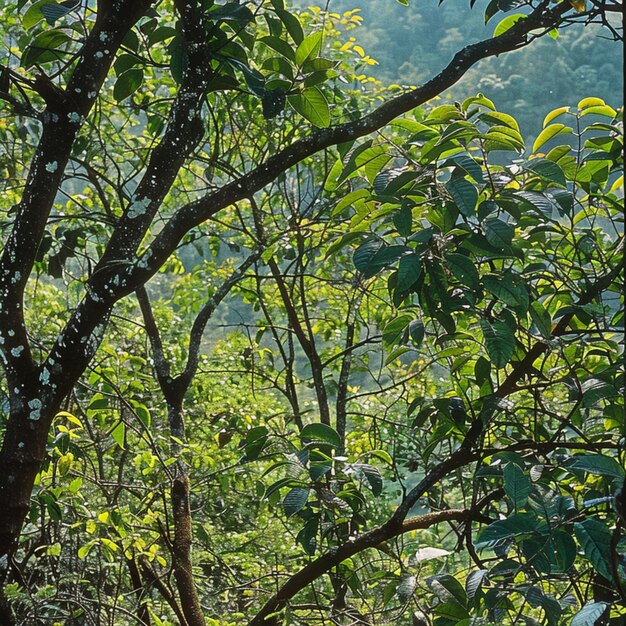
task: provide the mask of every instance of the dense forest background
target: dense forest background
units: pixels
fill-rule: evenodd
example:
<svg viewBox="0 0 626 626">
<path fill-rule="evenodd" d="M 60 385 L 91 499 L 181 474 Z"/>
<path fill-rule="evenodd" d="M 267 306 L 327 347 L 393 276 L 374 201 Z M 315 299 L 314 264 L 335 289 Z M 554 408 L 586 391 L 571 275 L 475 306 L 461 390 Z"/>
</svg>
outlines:
<svg viewBox="0 0 626 626">
<path fill-rule="evenodd" d="M 614 54 L 615 44 L 607 38 L 607 32 L 593 25 L 588 27 L 562 30 L 556 39 L 545 38 L 522 50 L 479 62 L 452 88 L 441 97 L 462 100 L 481 90 L 502 110 L 515 116 L 525 137 L 538 134 L 542 121 L 533 110 L 533 104 L 540 103 L 545 110 L 576 103 L 583 94 L 594 94 L 614 106 L 620 106 L 623 90 L 623 60 Z M 478 3 L 471 12 L 467 8 L 468 0 L 449 0 L 440 5 L 436 0 L 414 0 L 406 6 L 394 0 L 330 0 L 329 10 L 339 12 L 357 9 L 363 24 L 353 32 L 356 41 L 379 65 L 368 66 L 368 72 L 386 84 L 397 83 L 419 85 L 442 69 L 462 46 L 491 36 L 500 18 L 495 16 L 485 25 L 483 3 Z M 311 5 L 301 0 L 301 6 Z"/>
</svg>

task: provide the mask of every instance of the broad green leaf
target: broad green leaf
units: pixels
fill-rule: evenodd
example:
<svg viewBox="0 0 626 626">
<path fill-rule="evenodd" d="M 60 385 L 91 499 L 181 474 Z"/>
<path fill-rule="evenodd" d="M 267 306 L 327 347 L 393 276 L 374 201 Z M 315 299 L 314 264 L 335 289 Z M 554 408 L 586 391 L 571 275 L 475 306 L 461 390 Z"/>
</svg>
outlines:
<svg viewBox="0 0 626 626">
<path fill-rule="evenodd" d="M 378 240 L 372 240 L 361 244 L 355 251 L 353 257 L 353 262 L 356 269 L 361 272 L 367 277 L 373 276 L 380 268 L 378 267 L 374 270 L 371 263 L 376 254 L 383 248 L 383 242 Z"/>
<path fill-rule="evenodd" d="M 608 606 L 606 602 L 599 601 L 601 602 L 591 602 L 586 604 L 573 618 L 569 626 L 594 626 L 604 614 Z"/>
<path fill-rule="evenodd" d="M 120 420 L 111 432 L 111 435 L 114 440 L 121 449 L 125 449 L 125 439 L 126 427 L 123 421 Z"/>
<path fill-rule="evenodd" d="M 482 583 L 485 577 L 488 573 L 488 570 L 484 569 L 481 569 L 476 571 L 471 572 L 468 576 L 465 583 L 465 588 L 468 599 L 473 599 L 482 586 Z"/>
<path fill-rule="evenodd" d="M 483 284 L 486 289 L 502 301 L 512 307 L 520 307 L 525 313 L 529 308 L 529 300 L 528 291 L 525 283 L 521 277 L 511 272 L 508 272 L 499 276 L 490 274 L 483 277 Z"/>
<path fill-rule="evenodd" d="M 489 356 L 496 368 L 501 369 L 507 365 L 514 353 L 515 349 L 515 337 L 514 333 L 506 323 L 498 321 L 491 323 L 481 318 L 480 324 L 484 339 L 486 349 Z"/>
<path fill-rule="evenodd" d="M 317 57 L 320 51 L 323 39 L 323 32 L 319 32 L 313 33 L 304 38 L 304 39 L 298 46 L 295 53 L 295 61 L 298 66 L 302 66 L 307 60 Z"/>
<path fill-rule="evenodd" d="M 561 123 L 555 123 L 544 128 L 540 133 L 533 144 L 532 148 L 532 152 L 535 152 L 542 146 L 554 137 L 564 134 L 569 134 L 572 132 L 572 128 Z"/>
<path fill-rule="evenodd" d="M 514 463 L 507 463 L 504 468 L 503 472 L 504 484 L 504 490 L 506 494 L 513 503 L 516 509 L 523 507 L 527 501 L 532 489 L 530 478 Z"/>
<path fill-rule="evenodd" d="M 492 126 L 504 126 L 515 131 L 521 140 L 520 129 L 518 122 L 511 115 L 497 111 L 491 111 L 482 113 L 478 116 L 480 120 Z"/>
<path fill-rule="evenodd" d="M 532 320 L 543 337 L 548 338 L 552 336 L 552 323 L 550 315 L 543 305 L 538 301 L 533 301 L 530 305 L 530 309 L 529 309 Z"/>
<path fill-rule="evenodd" d="M 305 487 L 295 487 L 287 493 L 283 501 L 283 508 L 287 517 L 292 517 L 302 510 L 307 505 L 310 489 Z"/>
<path fill-rule="evenodd" d="M 439 575 L 427 578 L 426 582 L 440 599 L 446 602 L 451 601 L 458 606 L 465 608 L 467 605 L 467 596 L 462 584 L 453 576 L 449 574 L 441 574 Z"/>
<path fill-rule="evenodd" d="M 576 537 L 584 552 L 585 556 L 599 573 L 609 581 L 613 579 L 611 560 L 611 532 L 607 526 L 598 520 L 592 518 L 588 518 L 580 522 L 574 522 L 574 532 Z"/>
<path fill-rule="evenodd" d="M 508 126 L 504 126 L 500 125 L 491 127 L 488 132 L 483 135 L 485 150 L 489 151 L 500 150 L 508 150 L 523 151 L 525 148 L 524 141 L 520 133 L 516 130 Z"/>
<path fill-rule="evenodd" d="M 448 159 L 443 165 L 443 167 L 453 164 L 472 177 L 475 182 L 483 185 L 484 181 L 483 171 L 481 165 L 473 158 L 467 155 L 460 155 Z"/>
<path fill-rule="evenodd" d="M 477 289 L 480 285 L 480 281 L 478 271 L 474 263 L 470 257 L 456 253 L 450 253 L 445 256 L 448 269 L 456 279 L 463 284 L 473 289 Z"/>
<path fill-rule="evenodd" d="M 411 598 L 417 586 L 417 580 L 415 576 L 405 576 L 397 587 L 396 593 L 400 602 L 404 603 L 408 602 Z"/>
<path fill-rule="evenodd" d="M 526 203 L 527 203 L 534 209 L 543 216 L 550 218 L 552 215 L 554 208 L 553 204 L 547 196 L 539 192 L 522 190 L 522 191 L 515 192 L 514 196 L 522 199 Z"/>
<path fill-rule="evenodd" d="M 410 339 L 415 346 L 418 347 L 422 344 L 425 334 L 425 329 L 424 324 L 422 320 L 414 320 L 409 323 L 408 331 Z"/>
<path fill-rule="evenodd" d="M 412 317 L 407 315 L 403 315 L 394 319 L 387 324 L 383 330 L 382 339 L 384 344 L 389 346 L 401 341 L 408 326 L 412 319 Z"/>
<path fill-rule="evenodd" d="M 246 460 L 253 460 L 257 459 L 267 443 L 269 436 L 269 432 L 267 428 L 263 426 L 258 426 L 247 431 L 243 444 Z"/>
<path fill-rule="evenodd" d="M 381 495 L 383 487 L 383 479 L 379 470 L 374 466 L 367 464 L 360 464 L 362 463 L 352 465 L 358 478 L 365 480 L 373 495 L 377 497 Z"/>
<path fill-rule="evenodd" d="M 408 290 L 413 286 L 420 276 L 422 271 L 421 259 L 419 254 L 413 253 L 401 257 L 398 267 L 396 289 L 402 292 Z"/>
<path fill-rule="evenodd" d="M 54 26 L 56 20 L 60 19 L 69 13 L 75 8 L 77 7 L 79 0 L 71 1 L 69 3 L 67 1 L 62 3 L 50 2 L 41 5 L 41 14 L 45 17 L 48 24 Z"/>
<path fill-rule="evenodd" d="M 569 106 L 564 106 L 555 109 L 548 113 L 545 117 L 543 121 L 542 128 L 544 128 L 552 121 L 557 117 L 564 113 L 569 112 Z"/>
<path fill-rule="evenodd" d="M 476 205 L 478 198 L 478 192 L 474 185 L 464 178 L 456 177 L 451 179 L 444 185 L 450 194 L 460 212 L 467 217 L 473 217 L 475 214 Z"/>
<path fill-rule="evenodd" d="M 469 623 L 469 614 L 466 608 L 453 601 L 439 603 L 434 610 L 434 614 L 444 620 L 444 623 L 451 623 L 462 626 L 466 623 Z"/>
<path fill-rule="evenodd" d="M 115 99 L 119 102 L 130 96 L 139 88 L 143 81 L 144 76 L 143 69 L 139 68 L 134 68 L 126 71 L 119 75 L 114 86 L 113 95 Z"/>
<path fill-rule="evenodd" d="M 318 423 L 314 423 L 305 425 L 300 433 L 301 440 L 306 443 L 323 444 L 328 445 L 335 449 L 339 449 L 343 447 L 343 442 L 336 430 L 326 424 Z"/>
<path fill-rule="evenodd" d="M 510 539 L 518 536 L 531 534 L 538 530 L 538 521 L 534 514 L 530 513 L 518 513 L 497 521 L 484 528 L 480 533 L 475 544 L 477 549 L 493 546 L 496 543 L 505 539 Z"/>
<path fill-rule="evenodd" d="M 483 223 L 484 230 L 486 239 L 491 245 L 500 250 L 508 250 L 511 244 L 514 236 L 514 228 L 505 222 L 497 218 L 488 218 Z"/>
<path fill-rule="evenodd" d="M 40 0 L 32 4 L 28 9 L 22 18 L 22 25 L 25 30 L 29 30 L 43 19 L 44 19 L 44 15 L 41 10 L 44 5 L 50 4 L 50 0 Z"/>
<path fill-rule="evenodd" d="M 410 205 L 405 204 L 396 212 L 395 212 L 392 219 L 393 223 L 397 230 L 399 235 L 403 237 L 408 237 L 412 231 L 412 210 Z"/>
<path fill-rule="evenodd" d="M 369 454 L 378 458 L 382 460 L 386 463 L 391 466 L 394 464 L 393 459 L 387 451 L 383 450 L 372 450 Z"/>
<path fill-rule="evenodd" d="M 583 110 L 590 107 L 600 106 L 604 106 L 606 105 L 605 101 L 600 98 L 596 97 L 588 97 L 579 101 L 578 105 L 578 109 Z"/>
<path fill-rule="evenodd" d="M 475 96 L 469 97 L 463 101 L 461 107 L 464 112 L 466 112 L 472 104 L 480 105 L 493 111 L 496 111 L 496 108 L 494 104 L 491 100 L 487 98 L 481 93 L 480 93 Z"/>
<path fill-rule="evenodd" d="M 266 36 L 259 39 L 262 42 L 283 56 L 291 61 L 295 61 L 295 51 L 287 41 L 278 37 Z"/>
<path fill-rule="evenodd" d="M 304 39 L 304 33 L 299 19 L 294 15 L 282 7 L 275 7 L 276 13 L 285 26 L 289 34 L 298 46 Z"/>
<path fill-rule="evenodd" d="M 565 187 L 566 183 L 565 174 L 558 164 L 548 159 L 533 159 L 524 163 L 524 169 L 532 172 L 545 179 L 556 183 L 561 186 Z"/>
<path fill-rule="evenodd" d="M 580 117 L 582 117 L 589 114 L 593 114 L 611 118 L 614 118 L 618 113 L 611 107 L 607 105 L 599 105 L 587 107 L 580 113 Z"/>
<path fill-rule="evenodd" d="M 254 15 L 250 9 L 244 4 L 240 4 L 237 2 L 232 2 L 222 5 L 217 5 L 206 13 L 207 17 L 213 20 L 220 21 L 235 22 L 241 26 L 245 26 L 249 23 L 254 21 Z"/>
<path fill-rule="evenodd" d="M 303 90 L 300 94 L 289 96 L 288 100 L 291 106 L 299 113 L 317 127 L 328 127 L 330 124 L 330 111 L 328 103 L 324 95 L 319 88 L 314 86 Z"/>
<path fill-rule="evenodd" d="M 618 479 L 623 479 L 626 473 L 624 469 L 614 458 L 599 454 L 589 454 L 587 455 L 578 455 L 574 457 L 573 461 L 568 463 L 567 466 L 572 468 L 581 469 L 587 472 L 597 475 L 605 476 Z"/>
<path fill-rule="evenodd" d="M 21 59 L 21 67 L 28 68 L 37 62 L 39 64 L 54 61 L 64 60 L 65 56 L 59 49 L 71 40 L 68 34 L 61 30 L 46 30 L 35 37 L 35 38 L 25 50 Z"/>
<path fill-rule="evenodd" d="M 517 14 L 509 15 L 499 22 L 495 28 L 493 33 L 493 37 L 497 37 L 503 34 L 510 29 L 519 21 L 526 18 L 526 15 L 519 13 Z"/>
</svg>

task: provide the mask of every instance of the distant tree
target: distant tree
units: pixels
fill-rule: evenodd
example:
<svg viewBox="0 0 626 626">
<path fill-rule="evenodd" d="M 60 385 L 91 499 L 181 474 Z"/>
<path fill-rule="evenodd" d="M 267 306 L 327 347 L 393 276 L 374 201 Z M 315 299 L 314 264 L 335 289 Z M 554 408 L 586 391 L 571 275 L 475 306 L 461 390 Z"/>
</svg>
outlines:
<svg viewBox="0 0 626 626">
<path fill-rule="evenodd" d="M 133 549 L 151 553 L 143 538 L 122 550 L 110 537 L 95 537 L 76 551 L 82 559 L 97 542 L 105 557 L 98 562 L 100 581 L 107 583 L 109 561 L 125 567 L 138 608 L 128 623 L 160 623 L 147 604 L 148 589 L 158 591 L 172 618 L 190 626 L 206 624 L 191 561 L 191 506 L 182 405 L 197 371 L 202 332 L 215 308 L 233 288 L 249 294 L 269 318 L 277 302 L 309 366 L 318 415 L 305 421 L 290 383 L 299 365 L 283 343 L 283 375 L 276 385 L 289 400 L 297 428 L 296 457 L 311 475 L 312 487 L 285 483 L 284 513 L 313 519 L 318 508 L 359 511 L 358 484 L 379 493 L 379 473 L 368 464 L 343 466 L 346 433 L 349 356 L 360 342 L 353 332 L 344 343 L 335 410 L 331 415 L 325 378 L 328 367 L 315 344 L 314 319 L 294 302 L 306 303 L 304 260 L 310 235 L 295 214 L 287 224 L 272 223 L 271 188 L 293 177 L 303 190 L 317 183 L 293 172 L 314 154 L 328 194 L 344 194 L 343 183 L 362 174 L 374 186 L 350 189 L 351 199 L 369 212 L 351 222 L 345 245 L 366 236 L 355 254 L 356 286 L 397 262 L 389 287 L 393 307 L 416 290 L 427 322 L 401 316 L 384 327 L 381 341 L 389 347 L 408 335 L 419 344 L 424 333 L 456 337 L 458 313 L 467 311 L 467 334 L 481 332 L 488 359 L 469 353 L 481 394 L 424 407 L 417 420 L 441 419 L 424 460 L 425 479 L 405 493 L 394 515 L 362 534 L 363 518 L 343 515 L 325 552 L 285 580 L 267 602 L 248 611 L 251 625 L 280 623 L 293 596 L 331 571 L 333 619 L 368 619 L 345 610 L 350 578 L 345 569 L 350 558 L 410 531 L 446 521 L 495 522 L 483 512 L 493 498 L 473 498 L 468 508 L 435 511 L 410 519 L 412 508 L 443 479 L 487 456 L 486 432 L 506 398 L 536 376 L 552 389 L 554 371 L 537 362 L 551 345 L 574 332 L 584 336 L 606 333 L 610 310 L 597 304 L 619 276 L 620 234 L 606 242 L 597 231 L 599 215 L 613 223 L 617 199 L 613 177 L 619 165 L 616 112 L 600 102 L 582 102 L 575 119 L 593 113 L 610 117 L 599 135 L 570 156 L 563 152 L 504 170 L 487 163 L 490 151 L 524 148 L 516 123 L 481 97 L 409 120 L 401 117 L 448 89 L 477 61 L 523 47 L 557 28 L 605 20 L 614 3 L 515 3 L 527 13 L 504 16 L 492 38 L 464 47 L 438 75 L 413 90 L 358 95 L 341 84 L 366 80 L 348 69 L 347 55 L 362 57 L 359 47 L 333 45 L 333 19 L 321 11 L 294 13 L 279 0 L 246 3 L 128 0 L 71 3 L 44 0 L 11 4 L 0 9 L 4 33 L 0 78 L 2 167 L 5 172 L 0 267 L 0 352 L 4 370 L 0 469 L 0 623 L 46 622 L 47 616 L 15 615 L 5 592 L 11 583 L 28 587 L 22 566 L 42 549 L 52 556 L 63 548 L 50 541 L 20 554 L 20 539 L 42 510 L 56 523 L 62 518 L 55 481 L 67 474 L 74 458 L 70 444 L 92 420 L 118 443 L 120 474 L 127 464 L 127 414 L 137 417 L 137 441 L 152 438 L 147 407 L 116 388 L 111 371 L 96 366 L 99 347 L 128 352 L 119 369 L 133 368 L 134 336 L 120 333 L 118 344 L 102 345 L 105 334 L 117 331 L 126 297 L 136 293 L 151 347 L 158 389 L 166 403 L 171 457 L 163 460 L 155 443 L 135 463 L 166 466 L 173 533 L 162 531 L 150 544 L 168 543 L 173 584 L 163 578 L 149 559 L 135 561 Z M 201 305 L 188 304 L 193 325 L 182 352 L 171 349 L 181 373 L 174 372 L 148 292 L 162 272 L 179 266 L 178 249 L 208 236 L 219 241 L 221 220 L 242 237 L 249 252 Z M 506 428 L 508 451 L 569 449 L 564 430 L 582 437 L 574 448 L 594 453 L 572 462 L 574 474 L 621 480 L 613 441 L 591 441 L 581 425 L 579 411 L 616 398 L 617 374 L 611 345 L 587 347 L 579 355 L 563 350 L 576 407 L 566 416 L 548 413 L 560 426 L 539 441 L 517 424 Z M 510 524 L 490 524 L 479 537 L 478 547 L 509 545 L 524 535 L 520 550 L 531 560 L 571 559 L 572 537 L 548 552 L 553 517 L 518 511 L 531 497 L 525 462 L 505 455 L 504 491 L 516 517 Z M 587 559 L 608 584 L 606 594 L 587 610 L 601 613 L 623 593 L 619 561 L 599 546 L 602 540 L 621 541 L 602 521 L 582 519 L 574 531 Z M 121 418 L 112 425 L 99 413 L 104 398 L 92 396 L 80 420 L 67 409 L 80 406 L 85 385 L 115 397 Z M 584 203 L 585 235 L 571 240 L 552 211 L 575 222 L 578 203 Z M 241 443 L 248 460 L 255 460 L 271 436 L 253 428 Z M 283 274 L 284 241 L 277 233 L 294 236 L 298 272 Z M 571 361 L 581 356 L 611 365 L 593 378 L 579 374 Z M 528 277 L 515 265 L 529 245 L 540 266 Z M 337 475 L 347 501 L 315 482 L 330 472 Z M 390 242 L 389 223 L 379 224 L 372 202 L 390 215 L 401 243 Z M 395 120 L 401 130 L 396 143 L 358 139 L 375 133 L 390 134 Z M 109 505 L 138 485 L 118 485 L 112 491 L 101 481 Z M 348 329 L 355 326 L 357 299 L 340 309 Z M 533 243 L 534 229 L 553 233 L 543 253 Z M 311 529 L 323 526 L 319 516 L 298 539 L 313 554 Z M 31 503 L 33 488 L 45 475 L 54 484 Z M 392 158 L 410 173 L 379 175 Z M 400 583 L 398 597 L 406 604 L 412 596 L 412 581 Z M 123 540 L 125 521 L 105 511 L 116 533 Z M 140 527 L 153 523 L 151 504 L 142 503 Z M 565 125 L 547 125 L 543 139 L 569 132 Z M 272 304 L 261 286 L 271 278 L 277 289 Z M 51 297 L 58 284 L 66 285 L 65 304 Z M 525 602 L 543 607 L 551 598 L 527 595 Z M 77 624 L 86 609 L 78 605 L 66 618 Z M 510 3 L 490 3 L 488 12 L 509 12 Z M 124 379 L 129 391 L 142 385 L 132 374 Z M 453 597 L 458 589 L 446 579 L 441 584 Z M 414 235 L 413 219 L 430 222 Z M 244 282 L 254 265 L 256 288 Z M 499 210 L 520 222 L 517 232 Z M 469 620 L 454 605 L 447 614 Z M 523 287 L 524 281 L 538 280 L 536 291 Z M 279 345 L 279 325 L 268 319 Z M 442 169 L 452 174 L 446 182 L 436 176 Z M 60 415 L 70 426 L 52 427 Z M 103 471 L 104 459 L 97 455 L 91 459 Z M 463 153 L 470 143 L 483 151 Z M 215 233 L 201 230 L 211 219 Z M 412 214 L 424 203 L 427 215 Z M 609 450 L 609 462 L 595 458 Z M 430 454 L 442 461 L 431 468 Z M 470 256 L 481 274 L 468 267 Z M 541 301 L 550 288 L 551 304 Z M 613 408 L 607 419 L 620 421 Z M 578 125 L 573 138 L 583 141 Z"/>
</svg>

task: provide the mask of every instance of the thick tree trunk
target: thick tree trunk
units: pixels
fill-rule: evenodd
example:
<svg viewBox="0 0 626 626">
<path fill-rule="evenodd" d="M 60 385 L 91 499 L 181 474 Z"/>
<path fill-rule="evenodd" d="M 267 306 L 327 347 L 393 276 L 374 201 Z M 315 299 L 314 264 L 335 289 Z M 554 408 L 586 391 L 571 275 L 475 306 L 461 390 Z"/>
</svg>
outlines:
<svg viewBox="0 0 626 626">
<path fill-rule="evenodd" d="M 53 418 L 58 409 L 57 405 L 44 397 L 35 384 L 29 389 L 13 389 L 10 399 L 11 406 L 0 456 L 0 590 L 2 590 L 10 576 L 11 563 L 17 548 L 22 527 L 26 516 L 30 508 L 30 499 L 36 476 L 45 457 L 48 431 Z M 0 591 L 0 626 L 16 624 L 15 620 L 7 604 L 3 591 Z"/>
</svg>

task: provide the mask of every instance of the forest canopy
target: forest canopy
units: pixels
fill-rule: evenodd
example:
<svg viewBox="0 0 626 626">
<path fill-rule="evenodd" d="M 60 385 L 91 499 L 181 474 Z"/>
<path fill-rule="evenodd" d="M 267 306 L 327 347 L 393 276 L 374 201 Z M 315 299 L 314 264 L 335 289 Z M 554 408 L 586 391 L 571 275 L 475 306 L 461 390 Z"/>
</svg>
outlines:
<svg viewBox="0 0 626 626">
<path fill-rule="evenodd" d="M 213 0 L 19 0 L 0 7 L 0 170 L 3 176 L 0 215 L 0 625 L 276 626 L 281 624 L 616 626 L 626 619 L 626 502 L 623 341 L 623 109 L 611 84 L 622 53 L 621 3 L 605 0 L 442 2 L 439 7 L 388 1 L 384 6 L 403 23 L 363 11 L 344 2 L 317 7 L 272 0 L 217 2 Z M 569 102 L 544 99 L 547 85 L 568 83 L 579 43 L 601 35 L 612 57 L 599 63 L 590 51 L 588 70 L 604 74 L 607 93 L 581 81 Z M 380 74 L 368 48 L 382 33 L 424 58 L 418 73 Z M 549 75 L 517 69 L 513 60 L 556 39 L 561 42 Z M 411 41 L 411 23 L 426 23 L 446 58 L 427 58 L 425 42 Z M 450 35 L 477 16 L 488 27 Z"/>
</svg>

